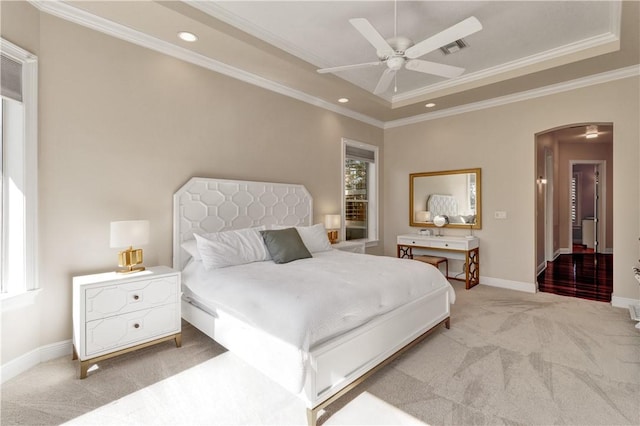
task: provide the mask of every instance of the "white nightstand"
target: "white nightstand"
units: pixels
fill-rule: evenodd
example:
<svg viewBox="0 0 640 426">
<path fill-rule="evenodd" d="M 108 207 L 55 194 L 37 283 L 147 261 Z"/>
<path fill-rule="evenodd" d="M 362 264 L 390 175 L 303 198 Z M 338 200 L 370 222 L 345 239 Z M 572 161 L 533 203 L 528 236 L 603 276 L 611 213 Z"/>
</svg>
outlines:
<svg viewBox="0 0 640 426">
<path fill-rule="evenodd" d="M 332 248 L 344 251 L 363 254 L 365 253 L 365 244 L 364 240 L 351 240 L 347 241 L 341 241 L 337 243 L 332 245 Z"/>
<path fill-rule="evenodd" d="M 181 347 L 180 273 L 168 267 L 160 266 L 148 268 L 144 271 L 128 274 L 120 274 L 113 272 L 73 277 L 73 331 L 74 359 L 80 359 L 80 380 L 86 377 L 89 366 L 102 360 L 168 340 L 175 340 L 176 346 Z"/>
</svg>

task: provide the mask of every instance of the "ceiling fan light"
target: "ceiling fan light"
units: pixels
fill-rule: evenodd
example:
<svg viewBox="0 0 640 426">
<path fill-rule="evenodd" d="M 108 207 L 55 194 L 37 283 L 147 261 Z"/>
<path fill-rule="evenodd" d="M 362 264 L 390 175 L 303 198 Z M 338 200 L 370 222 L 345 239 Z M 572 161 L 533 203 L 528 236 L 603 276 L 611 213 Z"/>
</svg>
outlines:
<svg viewBox="0 0 640 426">
<path fill-rule="evenodd" d="M 396 71 L 402 68 L 403 65 L 405 61 L 406 60 L 402 57 L 398 56 L 390 58 L 387 61 L 387 66 L 392 70 Z"/>
</svg>

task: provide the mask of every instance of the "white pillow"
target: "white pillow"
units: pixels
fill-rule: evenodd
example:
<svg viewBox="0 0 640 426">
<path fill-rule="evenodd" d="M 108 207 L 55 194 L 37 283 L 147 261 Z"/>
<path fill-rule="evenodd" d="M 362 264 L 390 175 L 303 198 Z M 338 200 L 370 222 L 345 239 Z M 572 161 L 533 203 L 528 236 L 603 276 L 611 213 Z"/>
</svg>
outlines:
<svg viewBox="0 0 640 426">
<path fill-rule="evenodd" d="M 202 260 L 198 249 L 196 240 L 195 239 L 191 239 L 182 243 L 181 246 L 193 259 L 197 261 Z"/>
<path fill-rule="evenodd" d="M 204 265 L 206 269 L 214 269 L 260 261 L 264 261 L 270 258 L 262 238 L 258 231 L 264 230 L 264 227 L 257 227 L 238 230 L 225 231 L 203 235 L 194 234 L 198 249 Z"/>
<path fill-rule="evenodd" d="M 322 223 L 310 226 L 295 226 L 303 242 L 309 251 L 312 253 L 327 251 L 331 250 L 332 248 L 331 244 L 328 238 L 326 229 Z M 288 226 L 277 225 L 273 225 L 271 229 L 281 229 L 288 228 Z"/>
</svg>

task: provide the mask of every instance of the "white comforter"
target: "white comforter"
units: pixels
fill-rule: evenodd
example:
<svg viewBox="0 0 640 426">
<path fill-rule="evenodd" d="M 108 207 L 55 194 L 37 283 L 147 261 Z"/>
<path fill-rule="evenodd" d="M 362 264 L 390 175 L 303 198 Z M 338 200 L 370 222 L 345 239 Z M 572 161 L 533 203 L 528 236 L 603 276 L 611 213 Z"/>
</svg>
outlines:
<svg viewBox="0 0 640 426">
<path fill-rule="evenodd" d="M 455 292 L 443 275 L 433 266 L 420 262 L 382 256 L 364 255 L 332 250 L 313 254 L 313 258 L 299 260 L 285 264 L 276 264 L 272 261 L 257 262 L 207 271 L 200 262 L 192 262 L 184 269 L 182 278 L 185 296 L 205 306 L 215 314 L 216 309 L 221 309 L 243 321 L 306 352 L 315 345 L 354 328 L 401 305 L 444 286 L 449 288 L 451 302 L 455 302 Z"/>
</svg>

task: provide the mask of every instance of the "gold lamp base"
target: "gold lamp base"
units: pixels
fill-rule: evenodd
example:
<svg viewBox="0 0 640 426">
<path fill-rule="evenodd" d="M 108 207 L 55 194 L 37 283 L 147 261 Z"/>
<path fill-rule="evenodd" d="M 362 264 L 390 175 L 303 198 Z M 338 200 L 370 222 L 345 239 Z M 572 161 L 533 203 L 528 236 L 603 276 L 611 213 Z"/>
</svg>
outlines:
<svg viewBox="0 0 640 426">
<path fill-rule="evenodd" d="M 143 261 L 143 249 L 134 249 L 130 246 L 129 249 L 122 251 L 118 253 L 118 266 L 126 269 L 122 269 L 115 271 L 118 273 L 125 274 L 137 272 L 145 270 L 145 267 L 141 265 Z"/>
<path fill-rule="evenodd" d="M 336 230 L 331 230 L 327 232 L 328 238 L 331 244 L 334 244 L 338 242 L 338 231 Z"/>
</svg>

